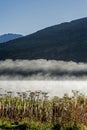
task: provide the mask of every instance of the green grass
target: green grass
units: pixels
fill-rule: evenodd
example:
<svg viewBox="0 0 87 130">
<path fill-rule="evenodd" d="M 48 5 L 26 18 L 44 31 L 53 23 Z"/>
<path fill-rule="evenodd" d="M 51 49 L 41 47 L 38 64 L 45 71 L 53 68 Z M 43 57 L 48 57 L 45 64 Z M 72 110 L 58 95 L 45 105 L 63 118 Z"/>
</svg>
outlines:
<svg viewBox="0 0 87 130">
<path fill-rule="evenodd" d="M 61 124 L 55 123 L 51 124 L 53 123 L 44 123 L 38 122 L 31 120 L 31 121 L 27 119 L 22 120 L 21 122 L 17 122 L 7 121 L 3 119 L 0 119 L 0 130 L 87 130 L 87 127 L 84 125 L 77 124 L 79 125 L 75 128 L 75 127 L 72 126 L 74 125 L 70 126 L 67 124 L 65 127 L 60 125 Z"/>
</svg>

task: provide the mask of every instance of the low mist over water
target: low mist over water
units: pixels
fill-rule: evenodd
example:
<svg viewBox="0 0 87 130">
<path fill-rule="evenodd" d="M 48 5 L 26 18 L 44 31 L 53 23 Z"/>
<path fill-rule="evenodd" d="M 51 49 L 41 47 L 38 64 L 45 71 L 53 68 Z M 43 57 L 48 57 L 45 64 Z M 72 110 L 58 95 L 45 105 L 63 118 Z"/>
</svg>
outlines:
<svg viewBox="0 0 87 130">
<path fill-rule="evenodd" d="M 48 94 L 50 97 L 57 96 L 61 96 L 59 97 L 63 96 L 64 93 L 69 93 L 67 94 L 71 95 L 72 90 L 78 90 L 82 93 L 86 95 L 87 95 L 87 81 L 0 81 L 0 88 L 3 88 L 0 91 L 2 93 L 4 93 L 6 89 L 6 91 L 12 91 L 16 93 L 17 92 L 22 92 L 22 91 L 24 92 L 29 90 L 33 91 L 37 91 L 40 90 L 46 92 L 48 92 Z"/>
<path fill-rule="evenodd" d="M 12 91 L 16 93 L 16 92 L 21 91 L 25 91 L 29 90 L 34 91 L 40 90 L 43 91 L 48 92 L 49 96 L 53 97 L 54 96 L 63 96 L 64 92 L 65 93 L 71 94 L 71 91 L 74 90 L 80 90 L 81 93 L 87 93 L 87 63 L 78 63 L 70 61 L 70 62 L 61 61 L 51 60 L 47 61 L 47 60 L 40 59 L 38 60 L 15 60 L 17 61 L 10 60 L 0 61 L 0 88 L 4 88 L 0 90 L 1 93 L 4 93 L 5 89 L 7 91 Z"/>
<path fill-rule="evenodd" d="M 78 63 L 70 61 L 68 62 L 63 61 L 49 60 L 37 59 L 39 60 L 14 60 L 16 61 L 10 60 L 0 61 L 0 80 L 86 80 L 87 78 L 87 63 L 81 63 L 83 62 Z"/>
</svg>

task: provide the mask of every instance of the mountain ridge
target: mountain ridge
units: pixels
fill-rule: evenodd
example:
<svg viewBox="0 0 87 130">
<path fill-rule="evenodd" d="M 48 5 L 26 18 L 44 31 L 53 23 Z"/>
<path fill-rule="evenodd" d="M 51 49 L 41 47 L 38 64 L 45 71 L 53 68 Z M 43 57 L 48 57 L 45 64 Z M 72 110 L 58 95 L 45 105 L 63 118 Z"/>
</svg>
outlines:
<svg viewBox="0 0 87 130">
<path fill-rule="evenodd" d="M 13 40 L 17 38 L 24 36 L 20 34 L 6 33 L 8 34 L 4 34 L 0 35 L 0 43 L 9 42 L 7 41 Z"/>
<path fill-rule="evenodd" d="M 67 22 L 52 26 L 38 31 L 32 34 L 13 40 L 10 41 L 3 44 L 1 42 L 0 47 L 0 60 L 11 59 L 15 60 L 18 59 L 27 59 L 31 60 L 34 59 L 38 59 L 57 60 L 71 61 L 80 62 L 87 62 L 87 24 L 87 17 L 81 19 L 70 21 L 72 22 Z"/>
</svg>

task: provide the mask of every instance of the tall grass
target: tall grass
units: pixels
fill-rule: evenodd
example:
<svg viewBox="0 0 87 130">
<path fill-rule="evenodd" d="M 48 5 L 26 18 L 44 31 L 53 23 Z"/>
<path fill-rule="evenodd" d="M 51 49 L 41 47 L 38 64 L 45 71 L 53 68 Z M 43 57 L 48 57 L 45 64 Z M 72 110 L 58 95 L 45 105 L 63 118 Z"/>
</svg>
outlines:
<svg viewBox="0 0 87 130">
<path fill-rule="evenodd" d="M 66 94 L 61 98 L 56 96 L 52 98 L 52 99 L 48 97 L 48 93 L 40 91 L 36 91 L 34 92 L 30 91 L 24 92 L 17 92 L 16 95 L 12 92 L 10 91 L 5 91 L 4 94 L 0 94 L 0 128 L 3 129 L 20 129 L 39 130 L 82 130 L 80 129 L 85 130 L 87 129 L 87 97 L 82 94 L 81 94 L 77 91 L 72 91 L 72 95 L 71 97 Z"/>
</svg>

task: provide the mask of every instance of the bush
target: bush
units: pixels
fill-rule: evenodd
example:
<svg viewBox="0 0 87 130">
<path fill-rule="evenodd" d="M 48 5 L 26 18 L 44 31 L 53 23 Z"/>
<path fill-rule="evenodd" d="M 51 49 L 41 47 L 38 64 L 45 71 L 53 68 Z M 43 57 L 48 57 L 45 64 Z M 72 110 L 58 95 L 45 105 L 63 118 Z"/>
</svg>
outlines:
<svg viewBox="0 0 87 130">
<path fill-rule="evenodd" d="M 59 124 L 55 124 L 52 129 L 53 130 L 61 130 L 61 125 Z"/>
</svg>

